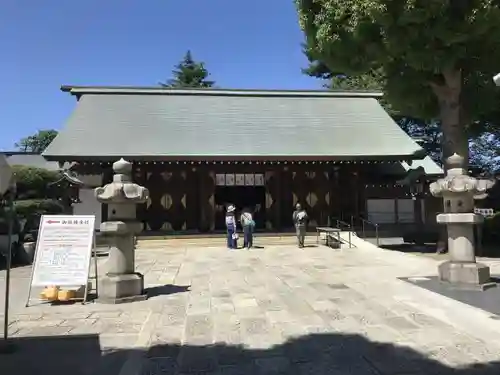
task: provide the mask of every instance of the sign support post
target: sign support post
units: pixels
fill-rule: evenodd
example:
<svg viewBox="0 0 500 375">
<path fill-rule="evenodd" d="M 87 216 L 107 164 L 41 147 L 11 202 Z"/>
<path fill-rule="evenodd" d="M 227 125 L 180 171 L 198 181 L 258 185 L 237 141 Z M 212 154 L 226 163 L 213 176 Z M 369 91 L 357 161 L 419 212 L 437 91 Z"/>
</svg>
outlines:
<svg viewBox="0 0 500 375">
<path fill-rule="evenodd" d="M 9 314 L 10 292 L 10 281 L 12 262 L 12 238 L 13 232 L 14 210 L 14 206 L 13 202 L 15 191 L 15 185 L 12 185 L 10 190 L 7 193 L 7 197 L 8 215 L 7 219 L 8 223 L 8 240 L 6 260 L 6 269 L 5 292 L 4 311 L 3 340 L 0 346 L 0 353 L 9 354 L 15 352 L 15 346 L 10 340 L 8 333 L 9 327 Z"/>
<path fill-rule="evenodd" d="M 92 252 L 94 259 L 95 289 L 96 296 L 98 296 L 98 267 L 97 258 L 96 241 L 96 237 L 94 233 L 93 241 L 93 245 Z M 87 281 L 86 285 L 85 283 L 85 289 L 82 304 L 86 304 L 88 301 L 88 286 L 89 282 Z M 90 269 L 91 265 L 89 262 L 89 275 L 90 273 Z"/>
</svg>

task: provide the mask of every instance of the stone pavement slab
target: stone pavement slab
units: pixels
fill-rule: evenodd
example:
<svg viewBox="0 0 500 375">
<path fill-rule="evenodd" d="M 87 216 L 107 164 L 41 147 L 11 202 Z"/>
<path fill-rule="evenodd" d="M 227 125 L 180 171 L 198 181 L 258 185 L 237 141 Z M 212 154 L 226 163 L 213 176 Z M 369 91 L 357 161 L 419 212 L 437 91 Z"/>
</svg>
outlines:
<svg viewBox="0 0 500 375">
<path fill-rule="evenodd" d="M 23 364 L 24 371 L 15 371 L 21 375 L 36 373 L 116 374 L 123 375 L 154 374 L 385 374 L 403 375 L 444 374 L 483 375 L 500 373 L 500 322 L 490 319 L 490 314 L 406 283 L 397 278 L 436 274 L 435 260 L 361 246 L 351 249 L 335 250 L 321 246 L 301 249 L 288 245 L 269 245 L 262 249 L 230 251 L 220 247 L 162 247 L 160 242 L 151 245 L 141 244 L 137 254 L 137 268 L 145 274 L 146 286 L 155 292 L 148 301 L 115 306 L 93 304 L 85 305 L 16 307 L 10 326 L 12 334 L 24 342 L 25 349 L 9 359 L 0 356 L 0 374 L 10 374 L 14 367 Z M 23 277 L 14 277 L 14 284 L 28 283 Z M 32 362 L 22 360 L 29 349 Z M 33 362 L 40 363 L 35 372 Z"/>
</svg>

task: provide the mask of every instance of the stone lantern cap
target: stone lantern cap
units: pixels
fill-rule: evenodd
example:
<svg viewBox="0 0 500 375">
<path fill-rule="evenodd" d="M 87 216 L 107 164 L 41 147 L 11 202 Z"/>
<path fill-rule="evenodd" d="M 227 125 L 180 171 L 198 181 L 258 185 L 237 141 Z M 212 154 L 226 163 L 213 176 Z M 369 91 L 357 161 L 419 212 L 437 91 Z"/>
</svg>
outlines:
<svg viewBox="0 0 500 375">
<path fill-rule="evenodd" d="M 430 185 L 430 191 L 432 195 L 438 197 L 460 195 L 469 195 L 478 199 L 486 197 L 486 193 L 494 184 L 493 180 L 481 179 L 477 179 L 468 175 L 466 170 L 464 167 L 464 158 L 455 153 L 445 160 L 448 167 L 447 173 L 445 177 L 438 180 Z"/>
<path fill-rule="evenodd" d="M 115 162 L 114 162 L 112 167 L 115 174 L 131 175 L 132 171 L 132 163 L 129 162 L 122 158 Z"/>
<path fill-rule="evenodd" d="M 97 200 L 102 203 L 121 203 L 138 204 L 146 202 L 149 197 L 149 193 L 148 189 L 132 182 L 131 178 L 132 168 L 132 164 L 122 158 L 114 163 L 113 164 L 113 170 L 115 173 L 113 177 L 113 181 L 105 186 L 96 188 L 94 192 Z"/>
</svg>

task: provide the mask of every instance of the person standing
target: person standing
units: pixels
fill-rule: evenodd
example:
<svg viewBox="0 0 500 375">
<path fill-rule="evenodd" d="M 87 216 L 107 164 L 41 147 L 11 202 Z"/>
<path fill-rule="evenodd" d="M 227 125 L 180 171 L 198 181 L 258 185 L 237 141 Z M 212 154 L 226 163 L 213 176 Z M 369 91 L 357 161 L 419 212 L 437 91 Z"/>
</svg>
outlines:
<svg viewBox="0 0 500 375">
<path fill-rule="evenodd" d="M 242 213 L 240 219 L 241 224 L 243 229 L 244 237 L 244 244 L 243 246 L 247 248 L 249 250 L 253 245 L 253 232 L 255 225 L 251 211 L 247 208 L 245 208 Z"/>
<path fill-rule="evenodd" d="M 303 248 L 304 246 L 306 231 L 306 226 L 308 217 L 306 212 L 298 202 L 295 210 L 293 213 L 293 220 L 296 230 L 297 239 L 299 248 Z"/>
<path fill-rule="evenodd" d="M 225 218 L 225 222 L 227 230 L 227 247 L 230 249 L 237 249 L 237 230 L 235 212 L 235 206 L 231 204 L 227 209 Z"/>
</svg>

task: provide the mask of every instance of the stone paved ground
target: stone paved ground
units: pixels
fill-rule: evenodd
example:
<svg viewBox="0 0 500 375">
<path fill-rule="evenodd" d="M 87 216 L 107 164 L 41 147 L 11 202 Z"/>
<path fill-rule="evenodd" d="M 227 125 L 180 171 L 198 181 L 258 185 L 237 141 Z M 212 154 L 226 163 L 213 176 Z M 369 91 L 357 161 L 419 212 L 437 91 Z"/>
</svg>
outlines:
<svg viewBox="0 0 500 375">
<path fill-rule="evenodd" d="M 142 243 L 137 255 L 137 269 L 144 274 L 152 298 L 144 302 L 114 306 L 94 304 L 53 307 L 45 305 L 23 308 L 23 303 L 14 303 L 10 331 L 19 340 L 20 350 L 14 355 L 0 357 L 0 374 L 118 374 L 122 375 L 157 374 L 354 374 L 413 375 L 444 374 L 483 375 L 500 373 L 500 321 L 485 312 L 421 289 L 396 278 L 436 274 L 437 262 L 432 259 L 376 249 L 358 244 L 358 248 L 337 250 L 313 246 L 300 250 L 290 245 L 271 244 L 262 249 L 229 251 L 219 246 L 204 246 L 152 241 Z M 29 269 L 21 268 L 13 271 L 13 290 L 21 295 L 28 281 Z M 498 263 L 493 263 L 494 270 L 500 270 Z"/>
</svg>

